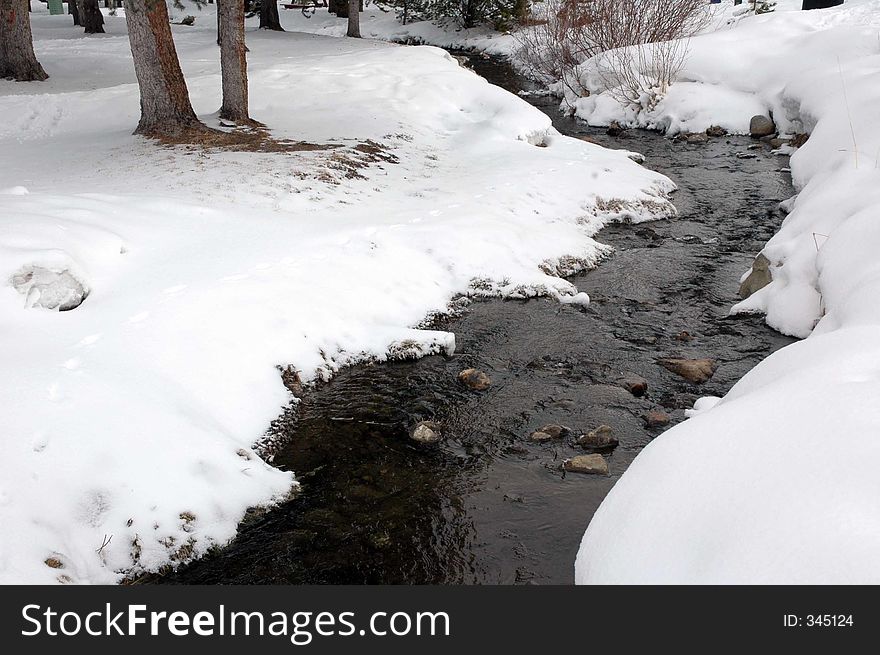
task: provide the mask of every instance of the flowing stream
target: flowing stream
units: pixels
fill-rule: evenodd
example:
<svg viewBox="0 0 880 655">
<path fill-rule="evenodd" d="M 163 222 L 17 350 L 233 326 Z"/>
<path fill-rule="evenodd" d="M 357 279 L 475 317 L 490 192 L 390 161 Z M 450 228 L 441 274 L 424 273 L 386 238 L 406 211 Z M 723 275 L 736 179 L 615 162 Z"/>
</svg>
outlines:
<svg viewBox="0 0 880 655">
<path fill-rule="evenodd" d="M 650 132 L 630 131 L 614 138 L 563 115 L 553 98 L 528 98 L 551 118 L 561 133 L 645 154 L 647 166 L 671 177 L 681 189 L 672 197 L 681 214 L 676 220 L 606 227 L 596 238 L 615 247 L 616 253 L 594 270 L 571 279 L 593 299 L 587 308 L 563 305 L 547 299 L 475 301 L 461 317 L 443 320 L 438 327 L 455 332 L 458 352 L 452 357 L 431 356 L 418 361 L 353 367 L 307 395 L 298 410 L 280 418 L 273 429 L 290 437 L 274 464 L 297 472 L 303 491 L 287 504 L 246 520 L 236 540 L 226 548 L 154 581 L 169 583 L 572 583 L 574 558 L 584 531 L 598 505 L 641 450 L 665 428 L 647 428 L 643 414 L 661 408 L 675 425 L 700 395 L 722 395 L 757 362 L 791 341 L 766 327 L 761 317 L 726 317 L 736 299 L 739 277 L 782 220 L 776 205 L 793 194 L 786 159 L 744 137 L 717 137 L 704 144 L 681 144 Z M 610 426 L 621 443 L 607 455 L 609 476 L 563 473 L 564 459 L 586 452 L 571 437 L 538 444 L 528 437 L 537 427 L 552 423 L 570 426 L 577 435 L 603 425 Z M 699 387 L 661 368 L 655 360 L 664 356 L 707 357 L 719 362 L 713 378 Z M 469 65 L 492 82 L 515 92 L 526 85 L 504 61 L 470 54 Z M 445 440 L 433 448 L 415 444 L 407 435 L 423 419 L 443 421 Z M 466 390 L 457 380 L 457 373 L 471 366 L 485 371 L 494 383 L 485 393 Z M 646 378 L 648 392 L 638 399 L 617 383 L 627 373 Z M 688 470 L 670 468 L 668 475 L 690 475 Z"/>
</svg>

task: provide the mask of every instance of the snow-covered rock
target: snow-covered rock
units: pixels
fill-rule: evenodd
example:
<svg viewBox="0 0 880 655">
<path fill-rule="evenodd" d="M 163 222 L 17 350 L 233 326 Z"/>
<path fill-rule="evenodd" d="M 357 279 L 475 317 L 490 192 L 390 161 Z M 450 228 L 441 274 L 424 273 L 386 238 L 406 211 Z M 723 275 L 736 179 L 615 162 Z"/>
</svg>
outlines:
<svg viewBox="0 0 880 655">
<path fill-rule="evenodd" d="M 68 270 L 55 271 L 39 266 L 27 266 L 11 276 L 11 284 L 18 292 L 26 297 L 25 307 L 41 307 L 46 309 L 64 311 L 73 309 L 79 306 L 89 293 L 82 283 Z"/>
</svg>

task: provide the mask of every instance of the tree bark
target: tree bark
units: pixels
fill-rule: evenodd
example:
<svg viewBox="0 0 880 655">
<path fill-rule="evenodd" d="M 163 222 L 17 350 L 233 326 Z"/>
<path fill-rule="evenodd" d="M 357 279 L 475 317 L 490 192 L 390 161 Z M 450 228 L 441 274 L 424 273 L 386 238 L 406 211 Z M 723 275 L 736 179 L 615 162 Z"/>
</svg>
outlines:
<svg viewBox="0 0 880 655">
<path fill-rule="evenodd" d="M 248 107 L 248 87 L 245 36 L 245 20 L 244 3 L 240 0 L 218 0 L 218 14 L 219 18 L 222 89 L 222 104 L 220 112 L 221 118 L 238 122 L 249 122 Z"/>
<path fill-rule="evenodd" d="M 98 0 L 83 0 L 82 23 L 84 27 L 84 32 L 89 34 L 98 33 L 104 33 L 104 18 L 98 4 Z"/>
<path fill-rule="evenodd" d="M 348 18 L 347 37 L 361 38 L 359 22 L 360 4 L 361 0 L 348 0 Z"/>
<path fill-rule="evenodd" d="M 79 6 L 79 2 L 76 0 L 68 0 L 68 12 L 72 17 L 74 26 L 82 26 L 82 21 L 80 15 Z"/>
<path fill-rule="evenodd" d="M 187 88 L 180 66 L 170 28 L 167 7 L 164 0 L 126 0 L 125 5 L 126 20 L 136 76 L 139 84 L 141 105 L 141 117 L 135 133 L 158 137 L 173 137 L 189 131 L 208 129 L 197 118 L 191 105 Z"/>
<path fill-rule="evenodd" d="M 37 60 L 34 51 L 27 0 L 0 0 L 0 79 L 13 79 L 17 81 L 44 81 L 48 76 Z"/>
<path fill-rule="evenodd" d="M 261 0 L 260 11 L 260 29 L 268 29 L 278 31 L 284 31 L 280 23 L 280 19 L 278 9 L 277 0 Z"/>
</svg>

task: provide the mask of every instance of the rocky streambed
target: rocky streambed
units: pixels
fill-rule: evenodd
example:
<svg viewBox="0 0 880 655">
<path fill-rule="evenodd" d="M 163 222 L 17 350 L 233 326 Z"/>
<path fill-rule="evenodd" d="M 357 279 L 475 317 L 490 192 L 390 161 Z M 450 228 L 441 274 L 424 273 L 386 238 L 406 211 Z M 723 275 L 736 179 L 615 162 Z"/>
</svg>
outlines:
<svg viewBox="0 0 880 655">
<path fill-rule="evenodd" d="M 674 198 L 681 215 L 675 220 L 606 228 L 597 237 L 616 252 L 596 269 L 571 279 L 593 299 L 588 307 L 560 304 L 548 299 L 473 302 L 460 317 L 443 320 L 438 327 L 455 332 L 458 353 L 412 361 L 353 367 L 305 396 L 297 412 L 281 417 L 272 429 L 289 439 L 274 464 L 297 471 L 303 491 L 287 504 L 245 522 L 237 539 L 228 547 L 158 580 L 176 583 L 571 583 L 578 544 L 595 509 L 641 449 L 684 415 L 700 395 L 722 395 L 762 358 L 791 341 L 766 327 L 761 317 L 727 317 L 728 308 L 738 299 L 739 277 L 782 221 L 776 205 L 793 194 L 786 160 L 748 138 L 723 136 L 675 142 L 653 133 L 626 130 L 613 137 L 560 114 L 555 100 L 537 97 L 529 100 L 550 115 L 561 133 L 645 154 L 646 165 L 671 177 L 681 187 Z M 517 92 L 523 84 L 505 63 L 475 55 L 470 63 L 492 82 Z M 489 384 L 472 384 L 458 376 L 468 368 L 484 374 Z M 689 475 L 672 467 L 668 475 Z"/>
</svg>

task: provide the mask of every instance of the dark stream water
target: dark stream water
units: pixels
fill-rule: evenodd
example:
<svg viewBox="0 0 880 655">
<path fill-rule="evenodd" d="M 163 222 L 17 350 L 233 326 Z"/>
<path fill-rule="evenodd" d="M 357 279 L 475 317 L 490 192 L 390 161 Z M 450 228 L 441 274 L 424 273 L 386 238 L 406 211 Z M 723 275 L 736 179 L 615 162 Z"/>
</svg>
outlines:
<svg viewBox="0 0 880 655">
<path fill-rule="evenodd" d="M 616 247 L 616 253 L 596 269 L 571 280 L 594 301 L 585 309 L 547 300 L 474 302 L 459 318 L 445 320 L 439 327 L 455 332 L 458 352 L 452 357 L 351 368 L 306 396 L 297 413 L 280 418 L 274 429 L 291 437 L 274 464 L 298 472 L 303 492 L 287 504 L 246 522 L 232 545 L 156 581 L 178 583 L 572 583 L 574 558 L 584 531 L 596 508 L 639 451 L 660 433 L 645 427 L 643 413 L 662 407 L 677 423 L 699 395 L 722 395 L 757 362 L 791 341 L 767 328 L 760 317 L 725 317 L 736 298 L 739 277 L 782 220 L 776 205 L 793 194 L 784 159 L 764 149 L 748 151 L 751 139 L 725 136 L 700 145 L 679 144 L 656 134 L 632 130 L 615 139 L 560 114 L 556 99 L 533 99 L 562 133 L 645 154 L 647 166 L 671 177 L 681 188 L 673 198 L 682 215 L 675 220 L 606 228 L 597 238 Z M 542 444 L 529 440 L 530 433 L 547 422 L 570 426 L 579 434 L 605 424 L 612 427 L 621 444 L 607 456 L 610 476 L 563 474 L 561 461 L 584 451 L 570 438 Z M 710 357 L 720 364 L 712 380 L 696 387 L 656 365 L 657 357 Z M 505 63 L 473 56 L 471 65 L 489 80 L 516 92 L 523 84 Z M 439 446 L 423 447 L 408 439 L 409 430 L 423 418 L 442 421 L 445 439 Z M 487 392 L 472 392 L 459 385 L 456 374 L 468 366 L 484 370 L 494 382 Z M 648 379 L 648 394 L 637 399 L 615 382 L 629 372 Z M 689 475 L 686 470 L 670 470 L 668 475 Z M 757 157 L 737 158 L 746 151 Z"/>
</svg>

